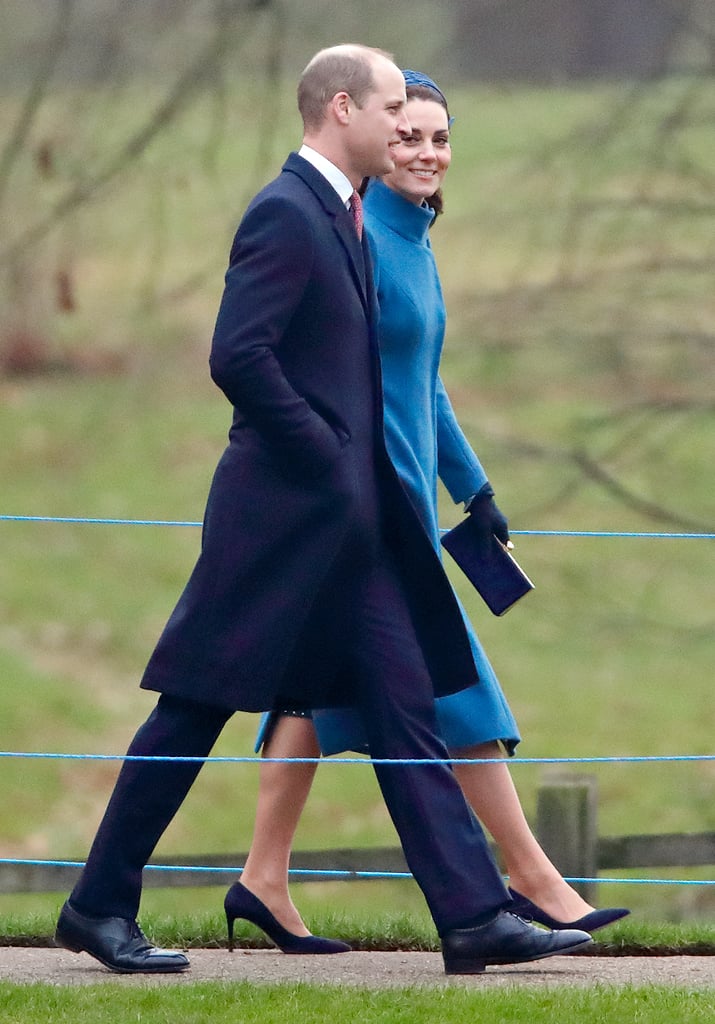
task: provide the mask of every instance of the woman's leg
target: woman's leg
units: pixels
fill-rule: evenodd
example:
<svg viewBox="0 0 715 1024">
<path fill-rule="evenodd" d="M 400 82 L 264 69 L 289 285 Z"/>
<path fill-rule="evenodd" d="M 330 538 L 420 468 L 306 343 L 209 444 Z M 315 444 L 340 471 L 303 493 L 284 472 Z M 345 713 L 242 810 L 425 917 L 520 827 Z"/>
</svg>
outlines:
<svg viewBox="0 0 715 1024">
<path fill-rule="evenodd" d="M 593 909 L 563 878 L 540 846 L 526 819 L 506 761 L 500 763 L 455 765 L 454 769 L 466 798 L 477 816 L 492 835 L 502 854 L 511 887 L 531 900 L 554 918 L 564 921 L 575 921 Z M 502 758 L 501 749 L 496 742 L 490 742 L 451 754 L 464 758 Z"/>
<path fill-rule="evenodd" d="M 576 920 L 593 909 L 562 877 L 538 843 L 526 819 L 506 761 L 489 764 L 455 765 L 455 773 L 469 803 L 500 848 L 511 886 L 555 918 L 566 921 Z M 261 767 L 253 840 L 241 879 L 242 883 L 268 907 L 281 924 L 294 934 L 301 936 L 309 933 L 291 899 L 288 888 L 288 869 L 293 838 L 317 768 L 317 764 L 263 763 Z M 306 718 L 280 716 L 263 750 L 264 758 L 319 757 L 320 751 L 312 721 Z M 459 751 L 459 758 L 502 758 L 501 749 L 495 741 Z"/>
<path fill-rule="evenodd" d="M 241 878 L 242 884 L 264 903 L 282 925 L 293 934 L 303 936 L 310 934 L 293 903 L 288 890 L 288 868 L 293 838 L 315 774 L 317 764 L 264 763 L 260 765 L 259 786 L 253 838 Z M 264 758 L 319 758 L 320 751 L 311 718 L 279 716 L 263 749 Z"/>
</svg>

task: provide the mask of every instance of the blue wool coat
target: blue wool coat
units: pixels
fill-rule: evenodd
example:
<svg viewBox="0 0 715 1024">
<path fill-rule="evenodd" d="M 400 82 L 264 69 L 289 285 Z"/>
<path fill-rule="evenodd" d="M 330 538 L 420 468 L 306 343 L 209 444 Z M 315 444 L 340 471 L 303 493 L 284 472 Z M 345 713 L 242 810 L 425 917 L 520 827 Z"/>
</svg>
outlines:
<svg viewBox="0 0 715 1024">
<path fill-rule="evenodd" d="M 437 500 L 438 477 L 443 482 L 455 502 L 461 502 L 479 490 L 488 477 L 459 426 L 439 374 L 446 320 L 444 300 L 428 233 L 434 214 L 429 208 L 410 203 L 377 180 L 370 185 L 364 202 L 365 224 L 371 246 L 379 308 L 378 332 L 384 395 L 384 431 L 388 454 L 437 554 L 441 553 Z M 494 739 L 503 741 L 511 753 L 520 739 L 518 729 L 493 669 L 474 630 L 462 609 L 480 683 L 437 702 L 438 721 L 450 750 Z M 314 717 L 322 749 L 327 753 L 362 748 L 360 721 L 348 712 L 319 712 Z"/>
</svg>

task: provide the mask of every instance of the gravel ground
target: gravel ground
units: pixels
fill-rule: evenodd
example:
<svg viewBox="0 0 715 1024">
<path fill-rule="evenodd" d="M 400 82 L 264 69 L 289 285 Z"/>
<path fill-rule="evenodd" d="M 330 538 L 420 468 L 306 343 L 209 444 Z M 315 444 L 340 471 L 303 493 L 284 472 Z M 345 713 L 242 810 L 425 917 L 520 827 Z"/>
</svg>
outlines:
<svg viewBox="0 0 715 1024">
<path fill-rule="evenodd" d="M 7 947 L 0 949 L 0 980 L 21 983 L 44 982 L 59 985 L 93 984 L 108 981 L 124 984 L 143 985 L 185 984 L 200 981 L 250 981 L 257 984 L 292 983 L 301 982 L 372 988 L 467 985 L 482 988 L 515 985 L 536 987 L 644 984 L 654 983 L 689 988 L 715 988 L 715 956 L 630 957 L 558 956 L 530 964 L 488 968 L 485 974 L 472 977 L 445 977 L 440 954 L 415 952 L 356 952 L 330 956 L 287 956 L 272 950 L 238 951 L 232 954 L 224 950 L 190 950 L 191 969 L 181 974 L 152 977 L 111 973 L 85 954 L 77 955 L 60 949 Z M 713 998 L 713 1015 L 715 1020 L 715 992 Z"/>
</svg>

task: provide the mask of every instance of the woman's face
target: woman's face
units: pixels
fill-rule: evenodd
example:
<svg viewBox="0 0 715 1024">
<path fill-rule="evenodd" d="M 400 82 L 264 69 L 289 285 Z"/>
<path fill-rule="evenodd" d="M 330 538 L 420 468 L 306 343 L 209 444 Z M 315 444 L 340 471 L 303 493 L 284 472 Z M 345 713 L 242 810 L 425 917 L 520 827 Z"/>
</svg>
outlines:
<svg viewBox="0 0 715 1024">
<path fill-rule="evenodd" d="M 395 165 L 393 170 L 382 177 L 384 183 L 407 200 L 418 205 L 437 191 L 441 185 L 451 161 L 451 152 L 447 111 L 438 101 L 414 98 L 407 101 L 406 114 L 411 127 L 411 133 L 391 148 Z"/>
</svg>

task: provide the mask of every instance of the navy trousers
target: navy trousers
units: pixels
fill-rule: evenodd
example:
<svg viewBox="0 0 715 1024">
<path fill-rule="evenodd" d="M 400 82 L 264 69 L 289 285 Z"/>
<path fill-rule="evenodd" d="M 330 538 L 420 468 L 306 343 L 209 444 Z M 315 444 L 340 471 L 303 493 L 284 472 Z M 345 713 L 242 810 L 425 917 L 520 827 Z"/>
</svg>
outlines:
<svg viewBox="0 0 715 1024">
<path fill-rule="evenodd" d="M 474 924 L 511 902 L 482 830 L 448 765 L 431 763 L 424 765 L 375 765 L 376 776 L 411 870 L 426 899 L 438 932 Z M 432 687 L 398 575 L 385 558 L 366 579 L 360 633 L 349 655 L 352 670 L 359 683 L 359 709 L 367 731 L 373 759 L 447 759 L 447 750 L 437 731 Z M 203 764 L 199 762 L 125 761 L 80 878 L 70 898 L 77 910 L 90 915 L 136 918 L 139 907 L 143 870 L 162 834 L 178 810 Z M 162 694 L 149 719 L 140 727 L 127 754 L 142 757 L 207 757 L 232 712 Z"/>
</svg>

